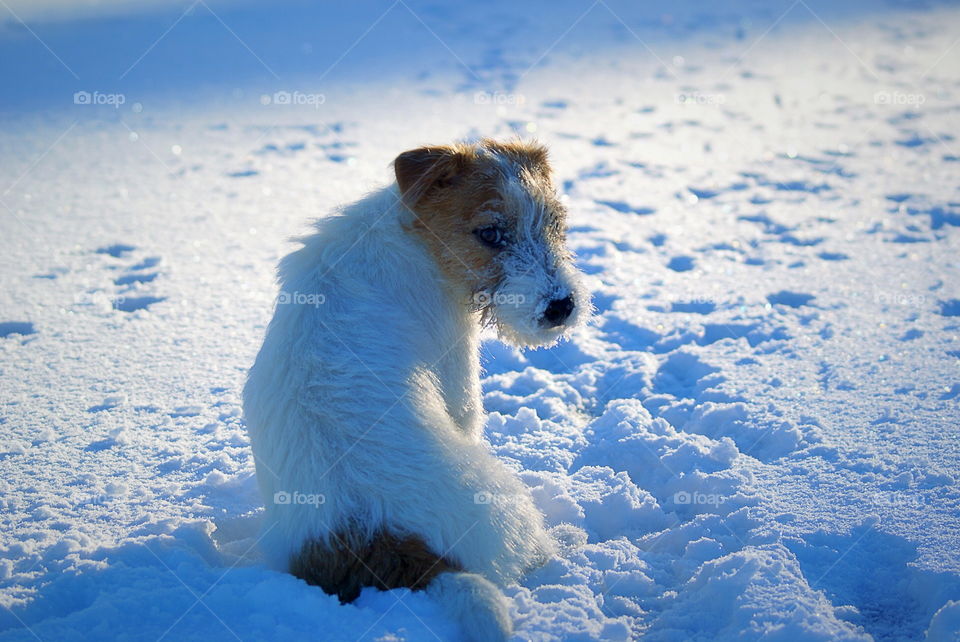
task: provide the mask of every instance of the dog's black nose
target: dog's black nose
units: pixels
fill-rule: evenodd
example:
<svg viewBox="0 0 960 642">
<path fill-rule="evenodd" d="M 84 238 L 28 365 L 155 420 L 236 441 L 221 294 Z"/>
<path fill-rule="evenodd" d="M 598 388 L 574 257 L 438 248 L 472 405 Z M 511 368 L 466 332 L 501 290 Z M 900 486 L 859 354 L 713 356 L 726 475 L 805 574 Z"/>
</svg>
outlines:
<svg viewBox="0 0 960 642">
<path fill-rule="evenodd" d="M 561 325 L 568 318 L 575 308 L 575 305 L 570 295 L 562 299 L 554 299 L 547 305 L 543 317 L 543 322 L 546 327 L 555 327 Z"/>
</svg>

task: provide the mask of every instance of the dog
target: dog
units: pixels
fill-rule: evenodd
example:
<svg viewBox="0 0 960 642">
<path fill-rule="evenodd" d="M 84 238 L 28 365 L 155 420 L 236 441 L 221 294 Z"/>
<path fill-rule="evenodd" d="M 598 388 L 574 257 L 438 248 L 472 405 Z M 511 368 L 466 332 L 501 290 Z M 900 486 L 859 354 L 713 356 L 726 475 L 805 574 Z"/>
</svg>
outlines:
<svg viewBox="0 0 960 642">
<path fill-rule="evenodd" d="M 350 603 L 364 587 L 424 589 L 475 640 L 504 639 L 513 629 L 501 588 L 547 561 L 556 548 L 526 487 L 481 441 L 484 418 L 481 394 L 479 352 L 481 329 L 493 325 L 502 340 L 524 348 L 551 345 L 588 318 L 591 302 L 566 244 L 565 209 L 553 186 L 546 148 L 536 143 L 484 141 L 424 147 L 401 153 L 393 163 L 396 182 L 317 222 L 314 234 L 298 239 L 303 246 L 280 261 L 281 295 L 243 392 L 244 413 L 255 458 L 257 480 L 266 505 L 261 544 L 269 563 Z"/>
</svg>

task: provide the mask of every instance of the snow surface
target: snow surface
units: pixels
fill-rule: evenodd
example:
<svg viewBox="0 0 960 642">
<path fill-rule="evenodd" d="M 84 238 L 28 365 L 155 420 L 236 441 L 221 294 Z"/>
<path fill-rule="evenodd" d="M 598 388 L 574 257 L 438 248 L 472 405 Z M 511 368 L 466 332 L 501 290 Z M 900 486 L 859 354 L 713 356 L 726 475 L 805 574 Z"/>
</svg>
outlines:
<svg viewBox="0 0 960 642">
<path fill-rule="evenodd" d="M 284 5 L 210 2 L 84 3 L 77 18 L 60 1 L 0 3 L 0 575 L 0 640 L 143 639 L 455 640 L 461 633 L 422 593 L 367 591 L 351 606 L 257 562 L 258 497 L 239 404 L 240 388 L 271 314 L 274 266 L 310 220 L 390 179 L 389 161 L 417 144 L 481 136 L 534 135 L 549 145 L 571 216 L 570 242 L 590 280 L 598 315 L 573 340 L 549 350 L 521 353 L 491 340 L 484 345 L 487 436 L 496 454 L 515 465 L 564 545 L 564 554 L 507 591 L 522 640 L 836 640 L 960 640 L 960 348 L 959 225 L 960 7 L 936 2 L 554 2 L 444 4 L 416 0 Z"/>
</svg>

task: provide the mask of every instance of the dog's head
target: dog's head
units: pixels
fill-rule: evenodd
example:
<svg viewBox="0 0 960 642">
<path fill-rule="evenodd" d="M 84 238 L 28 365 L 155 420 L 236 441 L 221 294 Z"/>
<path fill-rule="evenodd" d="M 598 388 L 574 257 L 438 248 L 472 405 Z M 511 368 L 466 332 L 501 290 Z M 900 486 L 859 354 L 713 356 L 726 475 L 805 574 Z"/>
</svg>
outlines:
<svg viewBox="0 0 960 642">
<path fill-rule="evenodd" d="M 423 240 L 445 276 L 465 302 L 481 312 L 484 320 L 495 325 L 502 338 L 519 346 L 538 346 L 551 344 L 588 316 L 591 304 L 579 272 L 574 266 L 565 239 L 565 209 L 555 194 L 545 147 L 522 142 L 502 143 L 485 140 L 475 144 L 425 147 L 405 152 L 394 161 L 396 177 L 405 204 L 413 215 L 410 230 Z"/>
</svg>

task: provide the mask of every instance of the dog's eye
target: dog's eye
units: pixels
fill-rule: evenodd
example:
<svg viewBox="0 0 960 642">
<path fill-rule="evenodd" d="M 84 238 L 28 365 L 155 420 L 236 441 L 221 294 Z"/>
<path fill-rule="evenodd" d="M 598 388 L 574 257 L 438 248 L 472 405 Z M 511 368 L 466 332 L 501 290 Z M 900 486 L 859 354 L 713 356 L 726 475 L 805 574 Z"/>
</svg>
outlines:
<svg viewBox="0 0 960 642">
<path fill-rule="evenodd" d="M 502 230 L 496 226 L 490 226 L 488 227 L 480 228 L 474 231 L 475 236 L 485 245 L 492 248 L 501 248 L 505 246 L 506 242 Z"/>
</svg>

